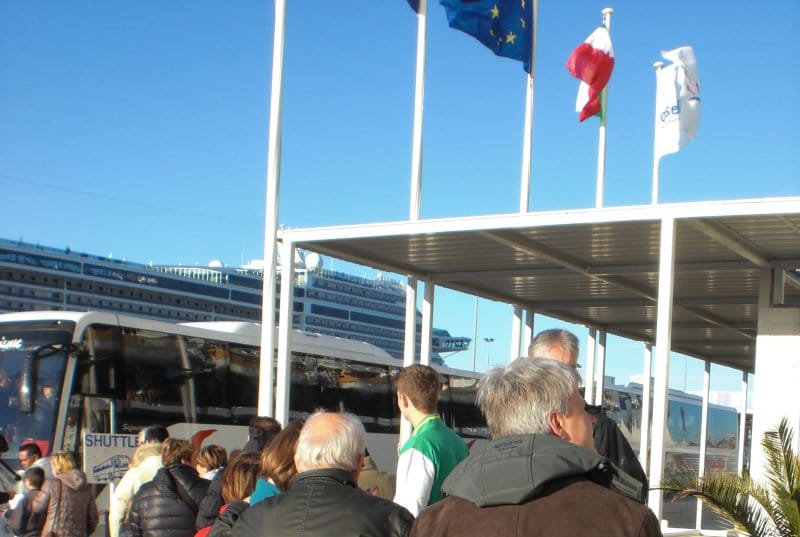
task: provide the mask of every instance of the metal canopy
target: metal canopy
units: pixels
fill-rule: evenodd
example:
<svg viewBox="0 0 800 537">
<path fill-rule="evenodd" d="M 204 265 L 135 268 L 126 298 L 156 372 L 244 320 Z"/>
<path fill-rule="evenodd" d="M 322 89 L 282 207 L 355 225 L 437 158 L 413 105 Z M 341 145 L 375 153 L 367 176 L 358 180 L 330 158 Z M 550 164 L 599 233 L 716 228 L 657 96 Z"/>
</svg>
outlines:
<svg viewBox="0 0 800 537">
<path fill-rule="evenodd" d="M 278 237 L 299 247 L 368 266 L 431 281 L 441 286 L 512 304 L 566 321 L 587 325 L 631 339 L 655 344 L 660 226 L 663 217 L 675 217 L 676 233 L 672 350 L 749 372 L 754 370 L 755 339 L 762 269 L 775 269 L 773 303 L 800 305 L 800 279 L 796 270 L 800 265 L 800 197 L 788 198 L 626 207 L 457 218 L 306 229 L 282 230 Z"/>
</svg>

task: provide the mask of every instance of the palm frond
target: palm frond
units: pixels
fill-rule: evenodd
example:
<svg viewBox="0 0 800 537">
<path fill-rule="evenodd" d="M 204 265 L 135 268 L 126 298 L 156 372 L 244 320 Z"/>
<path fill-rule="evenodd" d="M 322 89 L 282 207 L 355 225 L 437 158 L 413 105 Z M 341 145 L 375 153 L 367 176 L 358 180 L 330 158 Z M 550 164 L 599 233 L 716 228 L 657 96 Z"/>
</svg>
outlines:
<svg viewBox="0 0 800 537">
<path fill-rule="evenodd" d="M 787 419 L 783 418 L 775 430 L 766 432 L 761 443 L 766 457 L 765 466 L 766 483 L 755 483 L 747 475 L 723 474 L 711 475 L 703 478 L 691 477 L 669 477 L 664 480 L 661 488 L 675 493 L 675 499 L 690 497 L 700 498 L 714 511 L 733 522 L 737 529 L 747 532 L 753 537 L 772 536 L 800 536 L 800 460 L 793 448 L 793 433 Z"/>
<path fill-rule="evenodd" d="M 773 535 L 776 529 L 764 507 L 751 496 L 751 483 L 749 478 L 730 474 L 717 474 L 702 478 L 693 477 L 679 478 L 668 478 L 663 481 L 661 488 L 675 493 L 675 501 L 687 497 L 694 497 L 702 499 L 713 511 L 731 521 L 738 530 L 746 532 L 753 536 Z"/>
<path fill-rule="evenodd" d="M 771 492 L 772 507 L 774 511 L 771 515 L 780 533 L 791 535 L 800 535 L 800 461 L 793 450 L 793 432 L 786 418 L 782 418 L 776 430 L 766 432 L 761 444 L 766 456 L 765 472 Z"/>
</svg>

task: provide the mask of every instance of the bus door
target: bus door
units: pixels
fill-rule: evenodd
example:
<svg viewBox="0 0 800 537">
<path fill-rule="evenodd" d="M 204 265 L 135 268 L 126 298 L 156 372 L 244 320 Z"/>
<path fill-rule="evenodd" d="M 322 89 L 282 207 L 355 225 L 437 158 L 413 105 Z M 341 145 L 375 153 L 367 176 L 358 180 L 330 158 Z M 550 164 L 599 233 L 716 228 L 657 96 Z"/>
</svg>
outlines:
<svg viewBox="0 0 800 537">
<path fill-rule="evenodd" d="M 82 461 L 84 445 L 83 440 L 85 434 L 100 433 L 108 434 L 113 433 L 119 433 L 116 421 L 117 410 L 115 400 L 111 398 L 91 395 L 73 394 L 70 401 L 64 432 L 63 449 L 74 452 L 78 461 Z"/>
</svg>

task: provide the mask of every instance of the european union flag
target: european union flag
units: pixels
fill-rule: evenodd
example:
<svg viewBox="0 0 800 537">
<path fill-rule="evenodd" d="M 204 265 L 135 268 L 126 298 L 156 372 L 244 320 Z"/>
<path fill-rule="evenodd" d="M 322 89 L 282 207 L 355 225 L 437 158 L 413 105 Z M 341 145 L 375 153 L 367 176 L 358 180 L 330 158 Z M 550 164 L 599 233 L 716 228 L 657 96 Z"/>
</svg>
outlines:
<svg viewBox="0 0 800 537">
<path fill-rule="evenodd" d="M 411 8 L 416 12 L 419 12 L 419 0 L 408 0 L 408 3 Z"/>
<path fill-rule="evenodd" d="M 532 5 L 535 0 L 440 0 L 440 4 L 445 7 L 449 26 L 474 36 L 497 55 L 511 58 L 523 62 L 525 70 L 529 70 L 532 50 L 531 44 L 533 29 L 533 18 Z"/>
</svg>

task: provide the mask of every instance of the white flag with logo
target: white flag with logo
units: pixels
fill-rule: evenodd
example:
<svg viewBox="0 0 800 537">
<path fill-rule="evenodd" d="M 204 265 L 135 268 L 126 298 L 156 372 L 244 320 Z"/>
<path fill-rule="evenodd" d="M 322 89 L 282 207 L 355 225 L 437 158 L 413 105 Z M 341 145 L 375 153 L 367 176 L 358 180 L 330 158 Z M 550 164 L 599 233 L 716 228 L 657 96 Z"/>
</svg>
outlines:
<svg viewBox="0 0 800 537">
<path fill-rule="evenodd" d="M 655 139 L 654 150 L 656 158 L 679 151 L 682 147 L 695 138 L 698 127 L 700 111 L 700 87 L 695 58 L 692 48 L 687 46 L 668 51 L 661 51 L 662 57 L 672 62 L 657 72 L 657 88 L 655 126 Z"/>
</svg>

